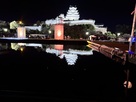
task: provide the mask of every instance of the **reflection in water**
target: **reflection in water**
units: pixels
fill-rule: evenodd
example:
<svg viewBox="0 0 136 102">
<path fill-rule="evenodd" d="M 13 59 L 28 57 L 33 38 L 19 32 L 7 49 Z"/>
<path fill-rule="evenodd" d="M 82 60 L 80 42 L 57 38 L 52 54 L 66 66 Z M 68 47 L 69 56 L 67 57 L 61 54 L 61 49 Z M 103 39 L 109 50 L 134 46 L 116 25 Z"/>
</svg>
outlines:
<svg viewBox="0 0 136 102">
<path fill-rule="evenodd" d="M 92 55 L 93 53 L 93 51 L 91 49 L 87 50 L 86 49 L 82 49 L 82 46 L 76 46 L 77 48 L 72 47 L 74 46 L 69 45 L 68 44 L 66 49 L 65 46 L 61 45 L 49 45 L 44 48 L 42 44 L 34 44 L 36 43 L 24 44 L 22 45 L 21 43 L 21 45 L 16 43 L 12 43 L 11 45 L 12 49 L 15 49 L 16 50 L 22 46 L 29 46 L 37 48 L 37 47 L 42 49 L 48 53 L 50 53 L 54 54 L 60 58 L 61 59 L 63 59 L 65 56 L 66 62 L 67 60 L 68 65 L 74 65 L 76 62 L 78 58 L 78 55 Z M 86 46 L 85 44 L 84 46 Z"/>
<path fill-rule="evenodd" d="M 6 91 L 0 94 L 5 93 L 3 95 L 7 94 L 6 99 L 9 95 L 9 92 L 6 90 L 13 91 L 13 96 L 16 95 L 18 97 L 32 96 L 33 97 L 39 97 L 44 98 L 42 97 L 53 100 L 50 98 L 56 99 L 56 96 L 62 100 L 70 98 L 70 100 L 78 98 L 78 100 L 83 99 L 89 102 L 89 99 L 101 99 L 103 96 L 109 99 L 113 97 L 117 102 L 116 97 L 120 99 L 122 95 L 122 91 L 124 94 L 124 88 L 123 84 L 125 79 L 124 78 L 124 66 L 121 65 L 110 60 L 106 57 L 97 52 L 93 51 L 89 48 L 86 48 L 86 45 L 64 45 L 63 50 L 54 49 L 54 45 L 42 44 L 44 45 L 38 44 L 26 44 L 22 46 L 18 45 L 13 44 L 15 49 L 19 46 L 24 49 L 24 53 L 23 51 L 6 50 L 10 53 L 1 54 L 0 58 L 1 58 L 0 63 L 2 67 L 0 68 L 1 74 L 1 89 Z M 132 84 L 131 94 L 132 96 L 133 88 L 135 91 L 135 83 L 133 82 L 135 79 L 135 70 L 133 70 L 135 67 L 132 68 L 131 80 Z M 15 92 L 19 91 L 19 96 Z M 31 46 L 29 47 L 23 47 L 25 46 Z M 22 53 L 20 57 L 20 52 Z M 22 89 L 22 93 L 20 93 Z"/>
<path fill-rule="evenodd" d="M 54 49 L 61 50 L 63 50 L 63 46 L 65 46 L 60 44 L 61 45 L 56 44 L 58 45 L 54 45 Z"/>
<path fill-rule="evenodd" d="M 93 54 L 92 50 L 87 51 L 83 50 L 76 50 L 72 49 L 64 50 L 59 50 L 52 48 L 46 48 L 46 52 L 48 53 L 52 53 L 57 54 L 55 55 L 62 59 L 65 57 L 68 64 L 69 65 L 74 65 L 76 62 L 78 58 L 78 55 L 92 55 Z"/>
<path fill-rule="evenodd" d="M 49 45 L 44 48 L 40 46 L 40 47 L 44 49 L 44 51 L 46 51 L 48 53 L 52 53 L 59 57 L 61 59 L 63 59 L 65 57 L 66 60 L 68 65 L 75 65 L 76 62 L 78 58 L 78 55 L 92 55 L 93 53 L 93 51 L 89 48 L 89 50 L 85 48 L 88 48 L 88 47 L 85 46 L 87 45 L 84 45 L 80 46 L 82 45 L 77 46 L 73 45 Z"/>
<path fill-rule="evenodd" d="M 63 54 L 63 57 L 64 55 L 69 66 L 70 65 L 74 65 L 75 64 L 78 57 L 76 54 Z"/>
</svg>

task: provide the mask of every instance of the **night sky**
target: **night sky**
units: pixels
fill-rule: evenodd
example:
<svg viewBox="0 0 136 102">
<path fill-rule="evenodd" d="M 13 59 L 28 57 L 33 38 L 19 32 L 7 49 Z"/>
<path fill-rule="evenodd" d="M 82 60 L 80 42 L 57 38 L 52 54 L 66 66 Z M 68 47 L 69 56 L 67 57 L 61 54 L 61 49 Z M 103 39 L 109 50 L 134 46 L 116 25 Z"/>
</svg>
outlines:
<svg viewBox="0 0 136 102">
<path fill-rule="evenodd" d="M 95 24 L 102 24 L 110 30 L 114 31 L 115 27 L 115 25 L 119 24 L 123 24 L 132 25 L 133 18 L 133 14 L 132 16 L 131 13 L 134 9 L 136 1 L 134 0 L 17 0 L 3 0 L 0 7 L 0 20 L 2 20 L 10 22 L 14 20 L 21 20 L 25 23 L 28 24 L 32 24 L 39 20 L 42 21 L 44 21 L 48 19 L 53 19 L 60 15 L 59 14 L 63 13 L 65 16 L 70 5 L 75 6 L 76 6 L 80 14 L 80 19 L 91 19 L 95 20 Z"/>
</svg>

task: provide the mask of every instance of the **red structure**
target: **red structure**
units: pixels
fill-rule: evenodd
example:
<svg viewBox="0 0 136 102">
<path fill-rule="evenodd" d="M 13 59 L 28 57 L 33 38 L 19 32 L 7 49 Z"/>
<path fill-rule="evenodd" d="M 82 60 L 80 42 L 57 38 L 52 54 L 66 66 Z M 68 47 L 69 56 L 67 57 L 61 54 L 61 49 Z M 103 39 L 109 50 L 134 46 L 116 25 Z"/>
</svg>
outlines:
<svg viewBox="0 0 136 102">
<path fill-rule="evenodd" d="M 54 39 L 61 40 L 65 39 L 64 38 L 64 26 L 61 22 L 60 24 L 55 24 L 54 29 L 55 29 L 54 34 Z M 63 45 L 54 45 L 54 48 L 58 50 L 63 50 Z"/>
<path fill-rule="evenodd" d="M 64 38 L 64 25 L 62 24 L 55 24 L 54 30 L 55 28 L 54 34 L 54 38 L 59 40 L 63 40 Z"/>
</svg>

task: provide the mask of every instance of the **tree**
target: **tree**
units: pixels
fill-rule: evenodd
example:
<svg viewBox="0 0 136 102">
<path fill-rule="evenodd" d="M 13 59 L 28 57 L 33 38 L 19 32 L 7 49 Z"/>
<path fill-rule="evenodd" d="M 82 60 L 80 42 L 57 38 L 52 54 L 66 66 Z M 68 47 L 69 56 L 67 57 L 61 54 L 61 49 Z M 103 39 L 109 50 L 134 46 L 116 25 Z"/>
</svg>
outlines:
<svg viewBox="0 0 136 102">
<path fill-rule="evenodd" d="M 123 25 L 119 24 L 117 25 L 116 26 L 116 33 L 120 32 L 122 34 L 126 34 L 124 33 L 130 34 L 131 30 L 131 27 L 129 25 L 121 24 Z"/>
<path fill-rule="evenodd" d="M 20 25 L 16 22 L 18 21 L 13 21 L 11 22 L 10 23 L 10 32 L 12 33 L 16 33 L 17 27 Z"/>
<path fill-rule="evenodd" d="M 10 29 L 18 29 L 16 28 L 20 25 L 15 21 L 12 21 L 11 23 L 10 21 Z"/>
<path fill-rule="evenodd" d="M 93 25 L 77 25 L 69 26 L 69 24 L 65 24 L 64 27 L 64 32 L 65 36 L 71 36 L 69 37 L 73 39 L 77 39 L 81 38 L 86 39 L 88 37 L 89 37 L 90 33 L 95 30 Z M 86 32 L 89 32 L 89 34 L 87 35 L 86 36 Z"/>
<path fill-rule="evenodd" d="M 39 19 L 36 23 L 37 26 L 40 26 L 41 25 L 41 21 Z"/>
</svg>

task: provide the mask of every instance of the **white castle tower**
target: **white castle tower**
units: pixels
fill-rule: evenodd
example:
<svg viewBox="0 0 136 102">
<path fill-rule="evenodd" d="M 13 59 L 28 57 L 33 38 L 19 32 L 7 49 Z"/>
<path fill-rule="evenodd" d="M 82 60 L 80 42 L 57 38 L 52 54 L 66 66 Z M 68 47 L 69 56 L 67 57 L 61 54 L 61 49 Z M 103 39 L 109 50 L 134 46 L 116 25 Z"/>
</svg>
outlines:
<svg viewBox="0 0 136 102">
<path fill-rule="evenodd" d="M 70 6 L 68 10 L 65 18 L 63 19 L 66 20 L 79 20 L 80 16 L 78 11 L 77 8 L 77 7 Z"/>
<path fill-rule="evenodd" d="M 71 26 L 73 25 L 77 25 L 90 24 L 94 26 L 96 31 L 99 31 L 103 33 L 103 34 L 107 32 L 107 27 L 104 27 L 104 25 L 97 25 L 95 24 L 95 20 L 91 19 L 84 19 L 80 20 L 79 17 L 80 19 L 80 15 L 77 9 L 78 8 L 74 6 L 70 6 L 66 14 L 66 16 L 63 15 L 65 14 L 61 14 L 54 19 L 47 20 L 46 19 L 45 24 L 50 25 L 55 24 L 59 22 L 61 22 L 65 24 L 67 23 L 68 24 Z"/>
</svg>

